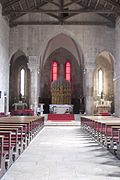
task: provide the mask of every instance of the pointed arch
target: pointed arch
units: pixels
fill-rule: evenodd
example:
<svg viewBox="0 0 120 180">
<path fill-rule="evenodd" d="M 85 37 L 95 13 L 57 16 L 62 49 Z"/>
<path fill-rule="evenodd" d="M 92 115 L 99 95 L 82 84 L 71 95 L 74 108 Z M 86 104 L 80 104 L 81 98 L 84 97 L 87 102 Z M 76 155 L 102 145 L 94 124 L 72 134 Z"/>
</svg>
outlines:
<svg viewBox="0 0 120 180">
<path fill-rule="evenodd" d="M 84 67 L 84 62 L 83 53 L 80 47 L 76 41 L 70 36 L 67 34 L 63 33 L 59 33 L 59 35 L 57 32 L 57 34 L 50 38 L 49 39 L 46 46 L 44 47 L 44 51 L 42 55 L 41 54 L 42 64 L 43 67 L 45 63 L 48 58 L 49 54 L 53 54 L 51 53 L 53 52 L 57 49 L 62 48 L 64 48 L 71 52 L 76 59 L 78 63 L 78 64 L 80 67 Z"/>
<path fill-rule="evenodd" d="M 30 71 L 28 67 L 28 60 L 26 54 L 19 50 L 17 52 L 12 55 L 10 62 L 10 81 L 9 85 L 10 93 L 9 99 L 10 103 L 10 110 L 12 109 L 12 105 L 16 102 L 19 102 L 19 99 L 21 102 L 21 100 L 27 103 L 29 108 L 30 91 L 30 79 L 31 79 L 30 75 Z"/>
<path fill-rule="evenodd" d="M 12 54 L 10 58 L 10 65 L 12 65 L 15 61 L 16 59 L 22 56 L 26 57 L 26 61 L 28 62 L 28 60 L 26 55 L 22 50 L 18 50 Z"/>
<path fill-rule="evenodd" d="M 114 84 L 113 80 L 114 76 L 115 59 L 113 55 L 109 51 L 105 50 L 103 50 L 97 55 L 96 60 L 96 67 L 94 75 L 94 99 L 98 101 L 99 103 L 101 95 L 104 94 L 104 100 L 107 101 L 112 102 L 111 107 L 111 111 L 113 114 L 114 110 Z M 97 109 L 94 110 L 97 111 Z"/>
<path fill-rule="evenodd" d="M 111 63 L 111 65 L 113 68 L 114 71 L 115 63 L 116 63 L 115 58 L 111 52 L 107 50 L 102 50 L 102 51 L 98 53 L 96 57 L 96 62 L 98 58 L 101 57 L 107 60 L 110 65 Z"/>
</svg>

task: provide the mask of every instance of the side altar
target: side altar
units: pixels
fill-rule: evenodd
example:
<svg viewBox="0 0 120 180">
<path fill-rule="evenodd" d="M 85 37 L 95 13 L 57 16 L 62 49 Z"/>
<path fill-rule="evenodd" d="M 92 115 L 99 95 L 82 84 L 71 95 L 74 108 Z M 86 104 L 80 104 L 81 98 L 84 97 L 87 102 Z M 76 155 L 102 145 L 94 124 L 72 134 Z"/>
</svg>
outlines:
<svg viewBox="0 0 120 180">
<path fill-rule="evenodd" d="M 100 102 L 97 101 L 96 104 L 96 106 L 98 114 L 106 112 L 108 113 L 111 112 L 111 103 L 113 102 L 109 101 L 106 101 L 103 99 L 102 98 Z"/>
<path fill-rule="evenodd" d="M 106 100 L 104 99 L 103 95 L 102 95 L 100 100 L 95 102 L 97 111 L 97 114 L 103 114 L 106 113 L 104 114 L 108 113 L 107 114 L 111 113 L 111 105 L 112 101 Z"/>
</svg>

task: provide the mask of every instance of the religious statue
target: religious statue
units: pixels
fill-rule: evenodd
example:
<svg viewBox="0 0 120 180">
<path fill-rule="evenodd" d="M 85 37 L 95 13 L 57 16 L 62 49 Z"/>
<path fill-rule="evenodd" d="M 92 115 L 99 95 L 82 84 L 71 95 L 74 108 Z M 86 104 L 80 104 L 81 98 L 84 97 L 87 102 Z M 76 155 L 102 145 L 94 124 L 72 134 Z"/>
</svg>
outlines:
<svg viewBox="0 0 120 180">
<path fill-rule="evenodd" d="M 104 99 L 104 94 L 102 90 L 101 93 L 101 99 Z"/>
<path fill-rule="evenodd" d="M 22 101 L 22 94 L 20 92 L 19 97 L 19 101 Z"/>
</svg>

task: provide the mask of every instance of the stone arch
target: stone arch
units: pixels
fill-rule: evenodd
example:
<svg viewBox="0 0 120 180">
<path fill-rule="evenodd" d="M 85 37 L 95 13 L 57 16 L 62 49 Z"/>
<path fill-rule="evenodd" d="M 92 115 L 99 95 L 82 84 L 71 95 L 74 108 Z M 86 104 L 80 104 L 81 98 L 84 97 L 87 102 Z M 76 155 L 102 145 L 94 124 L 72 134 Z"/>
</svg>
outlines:
<svg viewBox="0 0 120 180">
<path fill-rule="evenodd" d="M 55 39 L 59 38 L 57 37 L 63 37 L 64 35 L 65 39 L 69 39 L 69 40 L 73 46 L 76 51 L 77 57 L 74 52 L 73 54 L 76 58 L 78 62 L 78 64 L 82 67 L 80 68 L 84 68 L 84 59 L 83 52 L 80 46 L 78 41 L 75 36 L 75 34 L 64 29 L 60 29 L 60 32 L 56 31 L 58 32 L 53 32 L 48 36 L 46 38 L 41 45 L 40 50 L 41 53 L 39 58 L 40 60 L 40 66 L 41 66 L 40 68 L 42 69 L 44 65 L 46 60 L 47 60 L 48 56 L 46 55 L 48 55 L 54 51 L 55 49 L 55 48 L 50 50 L 51 46 L 51 45 Z M 63 48 L 65 48 L 69 50 L 69 48 L 67 48 L 64 44 Z M 56 49 L 60 48 L 61 45 L 62 48 L 62 43 L 59 47 L 56 47 Z M 50 53 L 47 53 L 48 52 Z"/>
<path fill-rule="evenodd" d="M 80 70 L 80 75 L 82 78 L 82 82 L 81 80 L 82 86 L 80 94 L 83 94 L 78 97 L 80 98 L 75 99 L 75 103 L 79 101 L 79 103 L 84 104 L 83 102 L 86 102 L 82 99 L 84 99 L 84 94 L 83 90 L 84 78 L 83 72 L 84 68 L 84 59 L 83 52 L 78 41 L 78 39 L 76 39 L 76 35 L 73 32 L 65 30 L 65 29 L 60 27 L 59 31 L 52 31 L 50 32 L 52 33 L 45 37 L 45 38 L 40 47 L 40 53 L 41 53 L 39 57 L 40 61 L 40 73 L 40 82 L 43 82 L 42 77 L 43 77 L 43 73 L 45 66 L 47 60 L 50 54 L 51 54 L 56 50 L 60 48 L 64 48 L 68 51 L 74 56 L 76 60 L 74 61 L 78 64 L 79 72 Z M 42 87 L 44 87 L 43 83 L 40 83 L 41 88 L 39 89 L 45 89 Z M 38 101 L 43 102 L 41 99 L 40 97 Z M 40 91 L 40 96 L 41 98 L 41 92 L 42 94 L 41 90 Z M 76 105 L 73 107 L 77 107 L 77 103 Z M 77 88 L 78 90 L 77 86 L 76 84 L 76 90 Z M 84 109 L 84 107 L 83 107 L 80 109 Z M 85 111 L 83 110 L 82 110 L 80 111 Z M 70 46 L 71 44 L 71 48 Z M 59 43 L 56 43 L 57 42 Z"/>
<path fill-rule="evenodd" d="M 20 67 L 24 67 L 25 71 L 25 94 L 23 98 L 22 97 L 22 101 L 27 103 L 29 107 L 30 90 L 30 70 L 28 68 L 28 61 L 27 57 L 23 51 L 19 50 L 17 51 L 11 56 L 10 63 L 10 80 L 9 84 L 10 94 L 9 98 L 10 112 L 12 109 L 12 105 L 15 103 L 19 102 L 20 98 L 20 73 L 19 75 L 20 71 Z"/>
<path fill-rule="evenodd" d="M 45 100 L 48 102 L 51 102 L 51 91 L 50 89 L 52 80 L 51 67 L 52 62 L 55 61 L 58 63 L 58 79 L 60 76 L 60 64 L 63 64 L 65 68 L 65 64 L 67 60 L 69 60 L 71 64 L 72 73 L 71 74 L 71 81 L 72 95 L 71 97 L 72 103 L 76 109 L 74 112 L 79 113 L 80 107 L 80 98 L 82 99 L 84 95 L 83 94 L 83 75 L 80 67 L 81 67 L 79 63 L 78 65 L 78 62 L 71 52 L 71 51 L 67 49 L 60 46 L 59 48 L 55 48 L 54 51 L 51 52 L 45 62 L 43 69 L 42 70 L 41 85 L 40 89 L 41 87 L 40 93 L 41 91 L 40 97 L 41 101 L 45 103 L 46 103 Z M 83 102 L 81 99 L 81 111 L 83 110 L 82 103 Z M 65 77 L 65 69 L 64 70 L 64 79 Z"/>
<path fill-rule="evenodd" d="M 110 101 L 111 103 L 111 107 L 109 111 L 113 113 L 114 111 L 114 85 L 113 81 L 114 75 L 115 59 L 111 52 L 107 51 L 108 50 L 104 50 L 100 52 L 96 57 L 96 66 L 94 74 L 94 99 L 96 103 L 96 101 L 100 102 L 101 101 L 101 97 L 98 93 L 98 72 L 100 67 L 102 69 L 104 74 L 103 75 L 104 79 L 103 77 L 103 92 L 102 92 L 104 95 L 104 101 Z M 95 111 L 96 113 L 97 111 L 96 107 L 94 107 Z M 96 106 L 96 104 L 94 105 Z"/>
<path fill-rule="evenodd" d="M 10 65 L 14 63 L 14 62 L 18 57 L 23 56 L 27 57 L 25 53 L 23 51 L 19 50 L 17 50 L 17 51 L 13 53 L 10 57 Z"/>
<path fill-rule="evenodd" d="M 116 61 L 114 55 L 108 50 L 103 50 L 97 54 L 96 59 L 100 56 L 102 56 L 108 60 L 108 61 L 113 67 L 114 69 Z"/>
</svg>

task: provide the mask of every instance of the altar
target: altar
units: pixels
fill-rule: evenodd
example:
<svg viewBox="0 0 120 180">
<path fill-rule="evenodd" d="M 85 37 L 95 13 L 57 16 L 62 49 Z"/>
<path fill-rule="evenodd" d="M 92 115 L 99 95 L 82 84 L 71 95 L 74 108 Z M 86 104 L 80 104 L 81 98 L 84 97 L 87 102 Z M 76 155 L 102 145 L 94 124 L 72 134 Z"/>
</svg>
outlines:
<svg viewBox="0 0 120 180">
<path fill-rule="evenodd" d="M 27 106 L 27 104 L 26 103 L 22 103 L 20 100 L 18 103 L 14 103 L 12 106 L 14 107 L 14 110 L 24 110 Z"/>
<path fill-rule="evenodd" d="M 49 107 L 49 113 L 52 114 L 63 114 L 67 113 L 68 114 L 72 114 L 73 112 L 73 105 L 68 104 L 70 105 L 66 104 L 50 104 Z"/>
<path fill-rule="evenodd" d="M 112 101 L 107 101 L 103 99 L 99 100 L 101 101 L 96 101 L 97 114 L 106 113 L 110 113 L 111 111 L 111 105 Z"/>
</svg>

